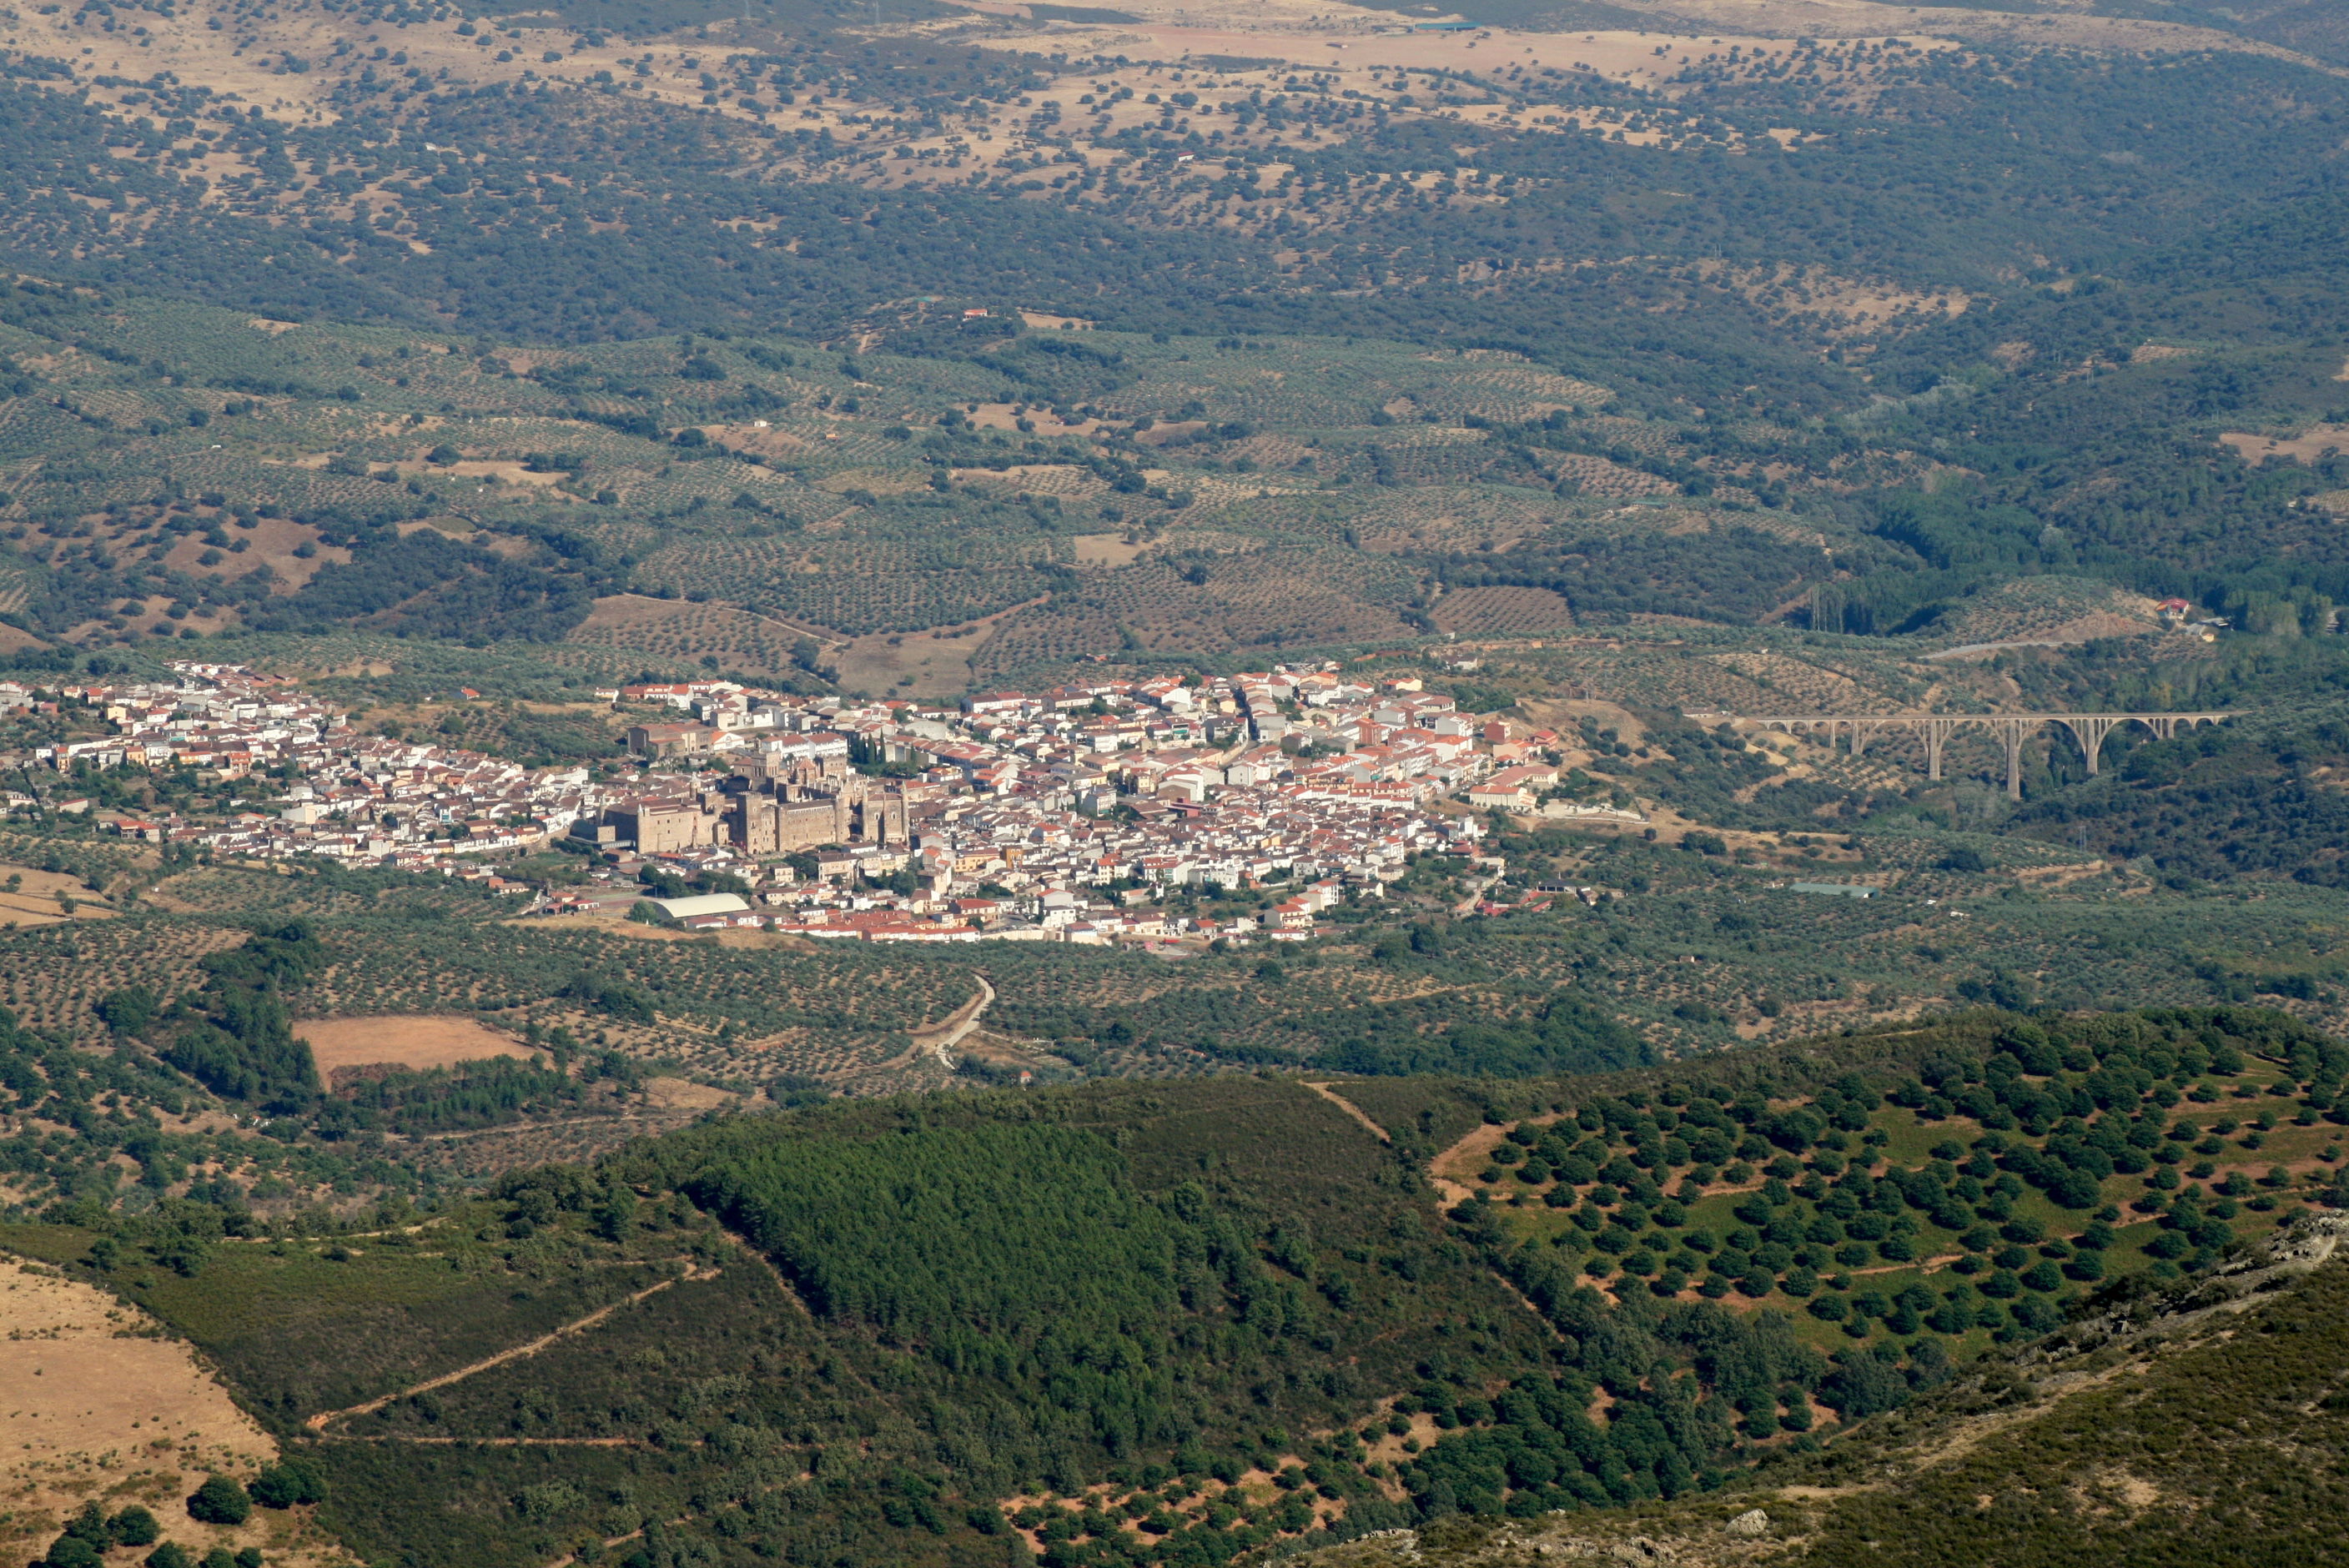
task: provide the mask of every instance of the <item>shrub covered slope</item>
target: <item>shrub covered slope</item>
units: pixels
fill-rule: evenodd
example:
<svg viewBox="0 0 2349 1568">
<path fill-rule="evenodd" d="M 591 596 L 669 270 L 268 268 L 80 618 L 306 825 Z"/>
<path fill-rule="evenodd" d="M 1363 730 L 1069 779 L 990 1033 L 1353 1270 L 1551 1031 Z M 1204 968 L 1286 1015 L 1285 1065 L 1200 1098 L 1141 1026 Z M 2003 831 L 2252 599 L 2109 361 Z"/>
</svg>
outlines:
<svg viewBox="0 0 2349 1568">
<path fill-rule="evenodd" d="M 88 1269 L 190 1335 L 328 1484 L 327 1520 L 373 1559 L 419 1564 L 533 1563 L 615 1536 L 614 1563 L 925 1562 L 1223 1563 L 1257 1548 L 1442 1521 L 1589 1513 L 1698 1498 L 1825 1445 L 1827 1461 L 1889 1413 L 2137 1293 L 2174 1288 L 2334 1191 L 2336 1102 L 2349 1051 L 2271 1013 L 2215 1010 L 2028 1020 L 1999 1016 L 1586 1080 L 1341 1079 L 1331 1090 L 1390 1132 L 1383 1142 L 1329 1097 L 1283 1078 L 1227 1078 L 855 1104 L 714 1122 L 579 1166 L 516 1174 L 481 1199 L 367 1237 L 310 1234 L 197 1202 L 8 1233 L 8 1244 Z M 585 1317 L 586 1326 L 520 1358 L 475 1363 Z"/>
</svg>

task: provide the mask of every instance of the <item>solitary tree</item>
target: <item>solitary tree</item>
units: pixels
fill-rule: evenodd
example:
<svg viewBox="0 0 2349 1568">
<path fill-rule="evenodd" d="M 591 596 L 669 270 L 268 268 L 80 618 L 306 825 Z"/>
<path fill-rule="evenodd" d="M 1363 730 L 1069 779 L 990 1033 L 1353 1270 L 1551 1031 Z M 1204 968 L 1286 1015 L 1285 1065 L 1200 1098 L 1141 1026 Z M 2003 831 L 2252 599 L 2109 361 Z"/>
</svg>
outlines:
<svg viewBox="0 0 2349 1568">
<path fill-rule="evenodd" d="M 160 1538 L 160 1526 L 154 1515 L 143 1506 L 133 1504 L 118 1512 L 109 1522 L 108 1530 L 114 1542 L 125 1546 L 150 1546 Z"/>
<path fill-rule="evenodd" d="M 253 1501 L 267 1508 L 283 1509 L 300 1504 L 312 1504 L 324 1501 L 326 1491 L 324 1479 L 314 1467 L 299 1460 L 291 1460 L 264 1469 L 248 1489 Z"/>
<path fill-rule="evenodd" d="M 209 1477 L 188 1500 L 187 1508 L 191 1518 L 202 1523 L 238 1525 L 246 1522 L 252 1512 L 252 1501 L 244 1488 L 232 1479 L 216 1474 Z"/>
</svg>

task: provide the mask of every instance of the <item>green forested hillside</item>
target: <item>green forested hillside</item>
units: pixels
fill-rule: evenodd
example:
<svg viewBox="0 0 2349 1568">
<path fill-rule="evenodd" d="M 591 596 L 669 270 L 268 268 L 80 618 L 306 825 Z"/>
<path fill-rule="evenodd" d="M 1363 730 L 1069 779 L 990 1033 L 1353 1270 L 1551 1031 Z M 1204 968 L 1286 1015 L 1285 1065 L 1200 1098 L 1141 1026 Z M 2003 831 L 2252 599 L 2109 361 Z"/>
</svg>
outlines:
<svg viewBox="0 0 2349 1568">
<path fill-rule="evenodd" d="M 1137 1203 L 1112 1144 L 1057 1129 L 980 1128 L 922 1132 L 842 1150 L 753 1143 L 736 1158 L 720 1155 L 688 1185 L 695 1201 L 785 1265 L 793 1285 L 819 1315 L 865 1324 L 895 1340 L 937 1342 L 942 1335 L 971 1327 L 991 1341 L 979 1354 L 1008 1354 L 1048 1333 L 1083 1336 L 1164 1315 L 1175 1305 L 1177 1248 L 1195 1261 L 1208 1249 L 1206 1236 L 1172 1230 L 1164 1216 Z M 1021 1171 L 1017 1197 L 1000 1184 L 1006 1169 Z"/>
<path fill-rule="evenodd" d="M 1217 1563 L 1256 1549 L 1453 1518 L 1524 1518 L 1701 1496 L 1866 1423 L 2051 1330 L 2217 1264 L 2332 1191 L 2344 1048 L 2273 1015 L 2245 1011 L 1968 1021 L 1601 1079 L 1338 1081 L 1332 1099 L 1287 1078 L 1243 1078 L 857 1104 L 718 1121 L 580 1166 L 514 1173 L 487 1196 L 338 1232 L 178 1200 L 135 1217 L 83 1211 L 78 1227 L 11 1227 L 6 1245 L 72 1265 L 158 1314 L 214 1357 L 241 1398 L 327 1478 L 324 1521 L 376 1562 L 528 1563 L 611 1537 L 610 1562 L 988 1562 Z M 400 1392 L 604 1305 L 613 1310 L 545 1349 L 404 1396 Z"/>
<path fill-rule="evenodd" d="M 2246 1258 L 2221 1276 L 2143 1295 L 2014 1357 L 1992 1357 L 1893 1414 L 1808 1456 L 1789 1454 L 1724 1492 L 1599 1513 L 1570 1511 L 1524 1522 L 1457 1513 L 1356 1544 L 1314 1550 L 1297 1560 L 1314 1568 L 1379 1568 L 1405 1562 L 1517 1566 L 1560 1556 L 1664 1553 L 1703 1568 L 1732 1563 L 2097 1564 L 2296 1563 L 2324 1556 L 2338 1484 L 2324 1459 L 2338 1439 L 2343 1283 L 2336 1218 L 2310 1222 L 2270 1253 Z"/>
<path fill-rule="evenodd" d="M 2294 723 L 2256 725 L 2137 748 L 2112 779 L 2034 806 L 2020 815 L 2019 831 L 2076 842 L 2085 839 L 2108 854 L 2149 860 L 2173 880 L 2277 876 L 2324 886 L 2339 882 L 2342 796 L 2323 777 L 2340 766 L 2349 732 L 2338 718 L 2300 715 Z"/>
</svg>

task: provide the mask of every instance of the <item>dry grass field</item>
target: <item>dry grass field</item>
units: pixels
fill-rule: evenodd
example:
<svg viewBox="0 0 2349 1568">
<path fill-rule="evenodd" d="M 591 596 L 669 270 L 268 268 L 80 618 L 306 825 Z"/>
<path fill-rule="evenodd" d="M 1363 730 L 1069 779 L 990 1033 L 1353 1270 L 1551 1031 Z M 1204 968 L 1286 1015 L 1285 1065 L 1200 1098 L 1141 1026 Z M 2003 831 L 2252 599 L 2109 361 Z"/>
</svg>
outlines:
<svg viewBox="0 0 2349 1568">
<path fill-rule="evenodd" d="M 29 927 L 74 921 L 110 919 L 118 913 L 105 897 L 91 891 L 80 877 L 0 861 L 0 927 Z"/>
<path fill-rule="evenodd" d="M 658 1109 L 699 1113 L 740 1103 L 740 1097 L 711 1086 L 679 1078 L 664 1076 L 648 1078 L 644 1086 L 647 1103 Z"/>
<path fill-rule="evenodd" d="M 0 1326 L 8 1348 L 0 1357 L 0 1557 L 21 1563 L 43 1551 L 65 1521 L 93 1497 L 112 1511 L 140 1501 L 159 1517 L 166 1537 L 200 1553 L 215 1545 L 260 1547 L 272 1565 L 305 1568 L 354 1561 L 308 1522 L 306 1511 L 257 1511 L 246 1525 L 233 1529 L 195 1523 L 183 1501 L 211 1471 L 245 1478 L 277 1456 L 274 1442 L 230 1398 L 184 1343 L 170 1337 L 147 1315 L 43 1265 L 0 1256 Z"/>
<path fill-rule="evenodd" d="M 1077 562 L 1081 565 L 1117 567 L 1130 564 L 1150 547 L 1147 542 L 1121 534 L 1093 534 L 1078 536 L 1072 540 Z"/>
<path fill-rule="evenodd" d="M 2279 437 L 2231 432 L 2220 435 L 2220 441 L 2234 449 L 2246 462 L 2256 465 L 2273 456 L 2303 462 L 2337 455 L 2349 445 L 2349 425 L 2319 422 L 2296 436 Z"/>
<path fill-rule="evenodd" d="M 1078 24 L 1056 30 L 1056 42 L 1080 40 L 1089 52 L 1160 60 L 1198 59 L 1216 62 L 1240 86 L 1256 77 L 1275 79 L 1291 66 L 1362 74 L 1381 70 L 1474 69 L 1499 57 L 1534 66 L 1586 67 L 1611 77 L 1650 83 L 1669 77 L 1677 60 L 1657 57 L 1654 40 L 1635 30 L 1581 33 L 1526 32 L 1497 27 L 1458 33 L 1414 33 L 1411 21 L 1394 12 L 1356 6 L 1304 4 L 1301 0 L 1179 4 L 1143 0 L 1117 8 L 1137 21 Z M 975 12 L 1018 15 L 1027 8 L 988 0 L 960 0 Z M 1750 46 L 1756 39 L 1742 27 L 1734 41 Z M 1017 37 L 1007 37 L 1000 46 L 1018 47 Z"/>
<path fill-rule="evenodd" d="M 492 1057 L 527 1057 L 533 1054 L 523 1044 L 464 1015 L 442 1016 L 355 1017 L 307 1021 L 295 1026 L 295 1036 L 310 1046 L 321 1078 L 331 1086 L 374 1068 L 416 1070 L 448 1067 Z"/>
<path fill-rule="evenodd" d="M 841 648 L 837 656 L 837 677 L 846 690 L 925 698 L 951 697 L 969 688 L 977 680 L 972 659 L 1005 622 L 1041 602 L 1032 601 L 962 624 L 903 634 L 876 634 L 856 638 Z"/>
</svg>

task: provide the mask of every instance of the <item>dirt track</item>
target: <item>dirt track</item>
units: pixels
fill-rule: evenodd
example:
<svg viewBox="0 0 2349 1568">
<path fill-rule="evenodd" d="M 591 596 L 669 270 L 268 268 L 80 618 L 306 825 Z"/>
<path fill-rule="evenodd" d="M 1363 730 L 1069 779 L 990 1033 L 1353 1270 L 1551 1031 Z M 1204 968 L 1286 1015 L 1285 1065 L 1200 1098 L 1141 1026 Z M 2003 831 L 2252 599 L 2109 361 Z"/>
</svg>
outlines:
<svg viewBox="0 0 2349 1568">
<path fill-rule="evenodd" d="M 688 1264 L 682 1274 L 659 1282 L 555 1329 L 543 1336 L 450 1372 L 349 1408 L 313 1415 L 304 1422 L 307 1430 L 321 1434 L 336 1419 L 373 1413 L 396 1401 L 451 1385 L 506 1363 L 531 1356 L 598 1325 L 622 1307 L 632 1305 L 683 1282 L 713 1277 L 715 1272 Z"/>
<path fill-rule="evenodd" d="M 1383 1143 L 1392 1143 L 1391 1135 L 1357 1106 L 1339 1095 L 1328 1083 L 1306 1081 L 1303 1086 L 1340 1109 Z"/>
</svg>

